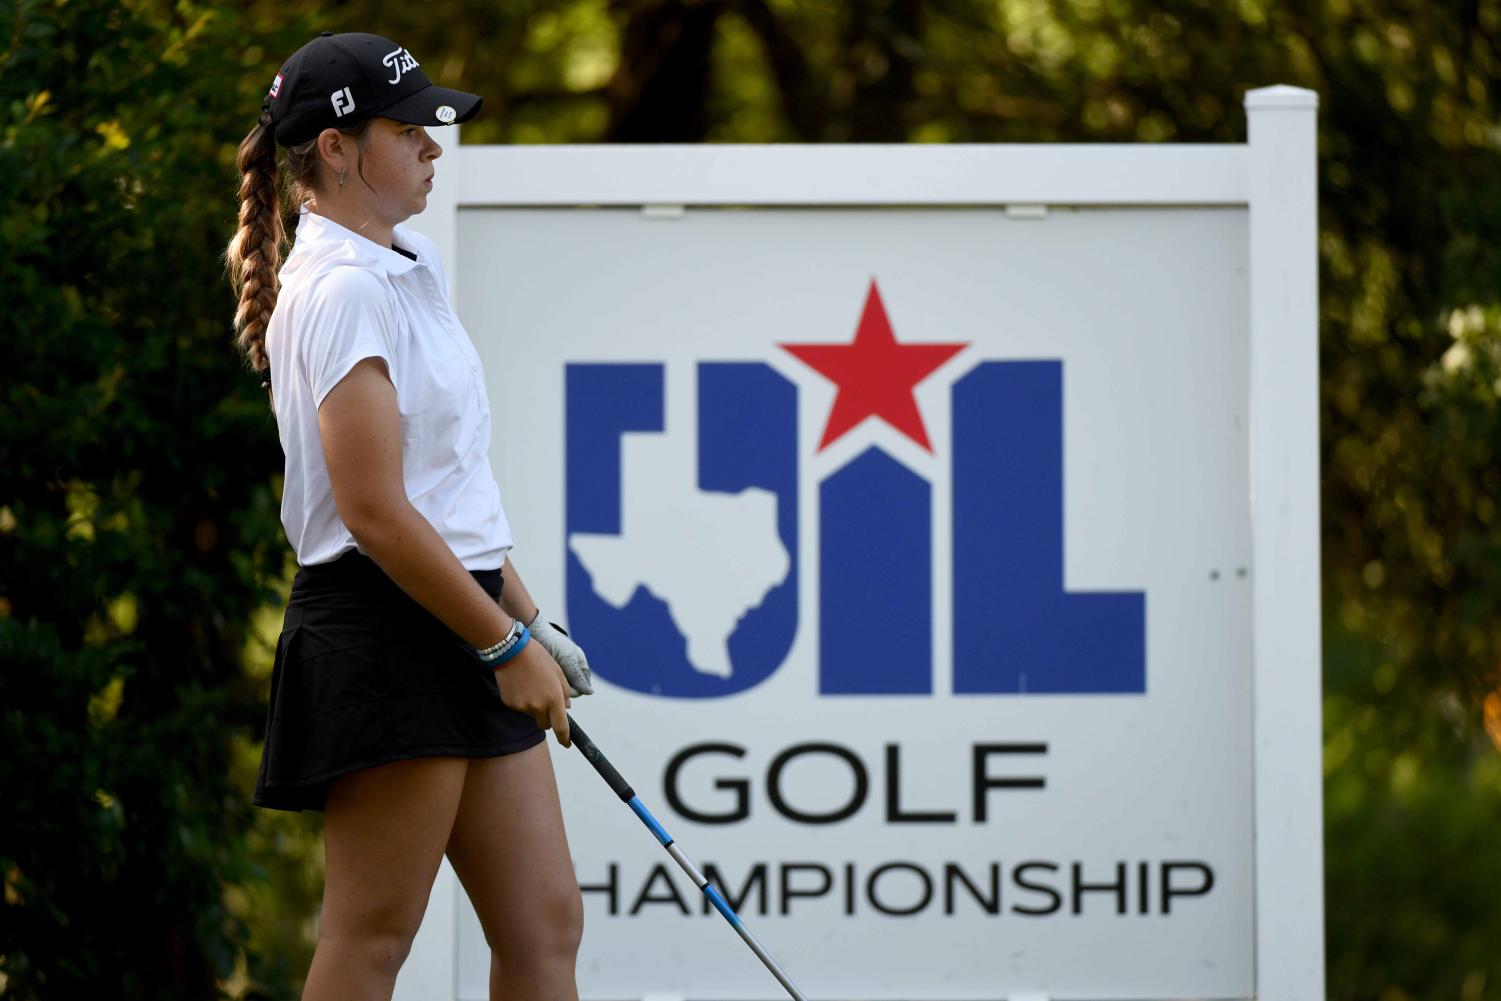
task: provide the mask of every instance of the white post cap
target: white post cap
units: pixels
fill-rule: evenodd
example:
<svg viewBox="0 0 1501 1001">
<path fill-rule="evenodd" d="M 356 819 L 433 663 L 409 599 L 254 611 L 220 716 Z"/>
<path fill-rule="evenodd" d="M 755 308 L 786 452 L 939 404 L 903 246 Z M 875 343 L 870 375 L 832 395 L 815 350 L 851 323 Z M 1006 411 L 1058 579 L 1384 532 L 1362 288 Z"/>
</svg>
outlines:
<svg viewBox="0 0 1501 1001">
<path fill-rule="evenodd" d="M 1285 85 L 1276 85 L 1247 91 L 1243 102 L 1247 110 L 1316 110 L 1318 106 L 1318 93 L 1312 90 Z"/>
</svg>

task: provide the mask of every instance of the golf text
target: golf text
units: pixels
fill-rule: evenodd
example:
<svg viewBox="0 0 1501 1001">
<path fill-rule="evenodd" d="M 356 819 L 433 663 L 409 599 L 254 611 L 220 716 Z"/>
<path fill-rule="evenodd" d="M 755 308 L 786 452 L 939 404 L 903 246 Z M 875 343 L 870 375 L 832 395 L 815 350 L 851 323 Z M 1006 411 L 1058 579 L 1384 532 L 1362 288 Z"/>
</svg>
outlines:
<svg viewBox="0 0 1501 1001">
<path fill-rule="evenodd" d="M 1041 916 L 1104 913 L 1120 916 L 1169 915 L 1190 899 L 1209 895 L 1215 886 L 1215 867 L 1202 859 L 1143 859 L 889 860 L 882 863 L 802 860 L 756 861 L 702 867 L 738 912 L 788 916 L 794 909 L 905 916 L 927 913 Z M 748 748 L 731 742 L 698 742 L 683 747 L 667 759 L 661 781 L 666 804 L 683 819 L 703 825 L 736 825 L 769 811 L 789 822 L 813 826 L 838 824 L 868 810 L 887 825 L 984 825 L 993 823 L 999 797 L 1045 790 L 1046 741 L 975 742 L 962 755 L 967 790 L 963 803 L 914 803 L 911 791 L 932 790 L 935 778 L 911 767 L 904 773 L 902 745 L 888 742 L 871 761 L 838 742 L 806 741 L 783 747 L 761 768 L 747 764 Z M 677 884 L 667 864 L 609 862 L 580 869 L 579 880 L 586 899 L 603 904 L 610 916 L 635 916 L 656 907 L 692 913 L 695 893 Z M 821 780 L 812 794 L 807 780 L 814 771 Z M 706 901 L 700 912 L 712 913 Z"/>
<path fill-rule="evenodd" d="M 774 756 L 767 767 L 763 786 L 767 803 L 786 819 L 807 824 L 832 824 L 856 815 L 871 797 L 871 770 L 855 751 L 838 743 L 810 742 L 791 745 Z M 750 818 L 752 807 L 751 780 L 742 772 L 713 778 L 716 802 L 690 801 L 684 791 L 684 773 L 693 767 L 714 769 L 747 754 L 745 747 L 731 743 L 700 743 L 687 746 L 668 760 L 663 783 L 668 805 L 686 820 L 709 824 L 736 823 Z M 1045 777 L 1034 774 L 1014 774 L 1001 763 L 1016 756 L 1039 756 L 1047 754 L 1047 743 L 975 743 L 971 749 L 969 820 L 977 824 L 987 821 L 989 796 L 1005 789 L 1045 789 Z M 882 778 L 884 817 L 888 823 L 958 823 L 961 811 L 910 808 L 902 804 L 901 746 L 890 742 L 884 746 L 884 767 L 876 771 Z M 784 790 L 784 779 L 799 762 L 815 762 L 832 762 L 839 771 L 847 771 L 849 791 L 823 804 L 798 807 Z"/>
</svg>

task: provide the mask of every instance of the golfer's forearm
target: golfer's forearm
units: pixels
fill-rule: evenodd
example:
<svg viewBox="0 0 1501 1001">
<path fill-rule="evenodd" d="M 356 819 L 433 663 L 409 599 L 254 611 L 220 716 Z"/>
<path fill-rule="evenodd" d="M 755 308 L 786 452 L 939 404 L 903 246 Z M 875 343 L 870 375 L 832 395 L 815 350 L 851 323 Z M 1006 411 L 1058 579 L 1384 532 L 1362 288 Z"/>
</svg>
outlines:
<svg viewBox="0 0 1501 1001">
<path fill-rule="evenodd" d="M 518 618 L 525 624 L 529 624 L 536 615 L 538 608 L 508 557 L 503 564 L 503 581 L 500 605 L 506 613 L 513 617 Z"/>
<path fill-rule="evenodd" d="M 510 627 L 510 619 L 464 567 L 432 525 L 410 503 L 393 506 L 382 517 L 370 517 L 349 527 L 361 547 L 399 587 L 467 642 L 482 649 L 502 640 Z"/>
</svg>

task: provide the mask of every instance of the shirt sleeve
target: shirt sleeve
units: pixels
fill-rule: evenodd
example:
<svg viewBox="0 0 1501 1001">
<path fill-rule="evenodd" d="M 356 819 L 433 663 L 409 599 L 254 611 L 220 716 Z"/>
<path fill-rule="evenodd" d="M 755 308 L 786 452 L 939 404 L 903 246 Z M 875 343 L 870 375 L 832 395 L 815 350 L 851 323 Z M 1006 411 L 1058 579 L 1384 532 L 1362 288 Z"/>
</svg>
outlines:
<svg viewBox="0 0 1501 1001">
<path fill-rule="evenodd" d="M 389 289 L 372 273 L 359 268 L 340 267 L 323 277 L 311 291 L 301 339 L 302 359 L 316 408 L 320 406 L 327 395 L 363 358 L 376 357 L 383 359 L 393 385 L 399 386 L 396 361 L 397 326 Z"/>
</svg>

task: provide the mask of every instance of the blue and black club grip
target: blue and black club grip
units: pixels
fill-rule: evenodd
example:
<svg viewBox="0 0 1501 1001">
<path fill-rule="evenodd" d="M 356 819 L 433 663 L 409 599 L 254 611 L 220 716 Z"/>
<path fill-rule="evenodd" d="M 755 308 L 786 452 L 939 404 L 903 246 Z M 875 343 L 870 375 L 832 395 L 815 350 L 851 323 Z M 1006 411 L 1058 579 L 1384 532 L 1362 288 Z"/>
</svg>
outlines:
<svg viewBox="0 0 1501 1001">
<path fill-rule="evenodd" d="M 622 801 L 629 803 L 636 795 L 631 787 L 622 777 L 596 745 L 569 714 L 568 721 L 571 741 Z"/>
</svg>

